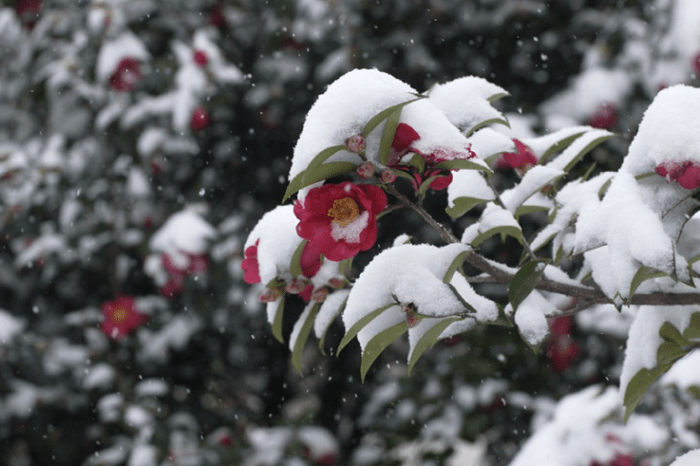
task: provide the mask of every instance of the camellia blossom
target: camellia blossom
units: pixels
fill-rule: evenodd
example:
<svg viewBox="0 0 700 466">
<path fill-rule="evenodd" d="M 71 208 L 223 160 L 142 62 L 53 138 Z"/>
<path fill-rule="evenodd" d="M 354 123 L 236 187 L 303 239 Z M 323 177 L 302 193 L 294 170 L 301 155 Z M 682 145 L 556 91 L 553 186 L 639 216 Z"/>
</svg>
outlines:
<svg viewBox="0 0 700 466">
<path fill-rule="evenodd" d="M 249 284 L 259 283 L 261 280 L 259 273 L 259 266 L 257 258 L 257 250 L 260 240 L 258 239 L 255 244 L 248 247 L 244 252 L 244 258 L 241 264 L 241 267 L 244 272 L 244 281 Z"/>
<path fill-rule="evenodd" d="M 681 162 L 670 162 L 659 165 L 655 168 L 655 172 L 660 176 L 664 177 L 668 182 L 675 181 L 682 187 L 689 190 L 693 190 L 700 186 L 700 167 L 694 164 L 690 161 L 685 161 Z"/>
<path fill-rule="evenodd" d="M 293 211 L 300 221 L 297 227 L 297 234 L 308 241 L 309 249 L 322 254 L 331 261 L 339 261 L 353 257 L 360 251 L 368 250 L 375 244 L 377 232 L 376 217 L 387 205 L 387 197 L 383 190 L 376 186 L 364 184 L 358 185 L 348 182 L 337 184 L 327 184 L 310 190 L 304 200 L 303 205 L 298 201 Z"/>
<path fill-rule="evenodd" d="M 109 84 L 111 88 L 117 91 L 132 91 L 138 82 L 142 77 L 139 60 L 133 57 L 125 57 L 120 60 L 109 79 Z"/>
<path fill-rule="evenodd" d="M 106 335 L 115 340 L 120 340 L 130 334 L 147 320 L 147 316 L 139 312 L 137 308 L 133 297 L 126 296 L 122 296 L 112 301 L 106 302 L 102 304 L 101 309 L 104 319 L 100 327 Z"/>
<path fill-rule="evenodd" d="M 518 170 L 519 173 L 524 173 L 525 171 L 538 163 L 538 159 L 529 147 L 517 139 L 512 139 L 516 147 L 516 152 L 503 153 L 495 162 L 495 168 L 501 170 L 510 168 Z"/>
<path fill-rule="evenodd" d="M 182 266 L 178 264 L 165 252 L 162 256 L 163 269 L 168 273 L 168 281 L 160 289 L 162 296 L 171 297 L 181 292 L 184 287 L 184 282 L 187 275 L 196 275 L 205 272 L 209 266 L 209 262 L 205 254 L 192 254 L 183 252 L 188 261 L 187 266 Z"/>
<path fill-rule="evenodd" d="M 210 123 L 211 119 L 209 114 L 205 108 L 199 107 L 194 110 L 191 117 L 190 126 L 193 131 L 202 131 L 208 127 Z"/>
<path fill-rule="evenodd" d="M 415 141 L 420 140 L 420 135 L 414 128 L 407 124 L 403 123 L 398 123 L 390 149 L 387 166 L 404 171 L 412 175 L 414 179 L 413 184 L 414 188 L 418 190 L 423 181 L 432 177 L 437 176 L 430 184 L 430 188 L 434 190 L 443 190 L 447 188 L 451 182 L 453 178 L 451 173 L 441 176 L 442 170 L 433 168 L 437 163 L 455 159 L 471 159 L 477 155 L 467 146 L 463 152 L 459 152 L 438 150 L 429 154 L 425 154 L 418 150 L 412 145 Z M 401 159 L 409 152 L 413 152 L 417 154 L 424 160 L 426 167 L 421 175 L 415 167 L 400 164 Z"/>
<path fill-rule="evenodd" d="M 618 114 L 617 107 L 612 102 L 605 102 L 599 106 L 591 116 L 588 123 L 591 127 L 609 130 L 616 126 L 618 121 Z"/>
</svg>

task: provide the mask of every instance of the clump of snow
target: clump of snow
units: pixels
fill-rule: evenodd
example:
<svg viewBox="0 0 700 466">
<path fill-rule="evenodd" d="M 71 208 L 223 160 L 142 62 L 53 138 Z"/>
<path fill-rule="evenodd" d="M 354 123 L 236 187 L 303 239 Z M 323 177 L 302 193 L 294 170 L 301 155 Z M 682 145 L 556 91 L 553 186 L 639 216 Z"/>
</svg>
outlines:
<svg viewBox="0 0 700 466">
<path fill-rule="evenodd" d="M 436 84 L 427 92 L 430 100 L 449 120 L 452 124 L 464 130 L 468 130 L 482 122 L 495 119 L 504 119 L 504 116 L 490 105 L 490 101 L 500 96 L 507 96 L 508 92 L 502 88 L 482 78 L 468 75 L 443 84 Z"/>
<path fill-rule="evenodd" d="M 535 346 L 540 344 L 549 333 L 549 328 L 546 316 L 555 314 L 556 309 L 550 301 L 537 291 L 533 290 L 520 304 L 516 310 L 514 320 L 522 337 L 531 345 Z M 512 308 L 510 303 L 505 312 L 512 312 Z"/>
<path fill-rule="evenodd" d="M 510 466 L 528 466 L 535 464 L 542 466 L 576 466 L 594 461 L 604 462 L 610 459 L 616 452 L 615 446 L 606 441 L 605 434 L 611 428 L 609 419 L 620 407 L 616 389 L 610 387 L 604 390 L 599 386 L 593 386 L 563 398 L 556 407 L 551 420 L 539 428 L 525 444 L 510 464 Z"/>
<path fill-rule="evenodd" d="M 152 361 L 161 362 L 167 361 L 168 354 L 171 349 L 178 350 L 182 350 L 190 340 L 193 335 L 200 330 L 203 324 L 200 319 L 194 316 L 181 315 L 173 318 L 158 331 L 154 332 L 144 328 L 140 329 L 138 335 L 141 348 L 139 355 L 143 359 Z"/>
<path fill-rule="evenodd" d="M 127 30 L 113 40 L 109 40 L 104 42 L 99 52 L 97 60 L 96 71 L 98 78 L 103 81 L 109 78 L 116 68 L 118 63 L 124 58 L 128 57 L 132 57 L 142 61 L 148 60 L 150 56 L 146 48 L 139 38 L 134 34 Z"/>
<path fill-rule="evenodd" d="M 453 174 L 453 180 L 447 188 L 448 196 L 448 207 L 455 207 L 455 201 L 460 198 L 480 199 L 485 201 L 494 200 L 496 195 L 479 171 L 473 170 L 460 170 Z"/>
<path fill-rule="evenodd" d="M 314 322 L 314 331 L 317 338 L 321 338 L 335 317 L 349 295 L 350 291 L 348 288 L 330 293 L 321 306 Z"/>
<path fill-rule="evenodd" d="M 620 378 L 620 392 L 623 396 L 626 391 L 629 381 L 642 369 L 653 369 L 658 366 L 657 355 L 658 348 L 665 341 L 659 334 L 659 330 L 664 323 L 669 322 L 682 333 L 689 324 L 691 316 L 694 312 L 697 312 L 697 308 L 692 306 L 667 306 L 663 307 L 653 306 L 640 306 L 639 311 L 630 329 L 625 352 L 625 357 Z"/>
<path fill-rule="evenodd" d="M 491 201 L 485 208 L 479 221 L 469 226 L 463 233 L 461 240 L 462 243 L 471 243 L 480 235 L 497 228 L 507 227 L 515 229 L 519 231 L 521 230 L 520 226 L 513 213 L 505 209 Z"/>
<path fill-rule="evenodd" d="M 623 163 L 621 170 L 637 175 L 654 171 L 655 167 L 665 162 L 680 162 L 688 160 L 700 166 L 700 137 L 696 129 L 700 123 L 700 89 L 684 85 L 675 85 L 659 92 L 644 114 L 637 133 L 629 148 L 629 152 Z"/>
<path fill-rule="evenodd" d="M 0 344 L 5 345 L 9 344 L 13 338 L 23 330 L 25 325 L 24 321 L 17 318 L 8 312 L 0 309 Z"/>
<path fill-rule="evenodd" d="M 83 386 L 86 390 L 97 389 L 95 388 L 104 389 L 109 388 L 112 384 L 116 375 L 116 372 L 112 366 L 106 363 L 100 363 L 88 369 L 84 379 L 83 380 Z"/>
<path fill-rule="evenodd" d="M 547 185 L 554 182 L 566 173 L 559 168 L 555 168 L 548 166 L 537 165 L 529 169 L 518 185 L 513 188 L 503 192 L 501 195 L 501 199 L 505 207 L 513 213 L 531 196 Z"/>
<path fill-rule="evenodd" d="M 416 245 L 406 244 L 387 249 L 376 255 L 359 276 L 350 293 L 343 316 L 344 326 L 348 329 L 365 316 L 375 310 L 384 306 L 391 306 L 362 329 L 358 335 L 358 340 L 363 348 L 369 340 L 381 331 L 406 319 L 400 308 L 400 304 L 407 305 L 412 304 L 420 315 L 431 317 L 444 317 L 458 315 L 466 315 L 468 311 L 462 301 L 469 303 L 477 312 L 472 316 L 481 321 L 494 321 L 498 315 L 498 309 L 495 303 L 476 294 L 463 276 L 458 272 L 454 274 L 449 284 L 443 282 L 443 278 L 454 259 L 462 252 L 469 251 L 469 246 L 462 244 L 452 244 L 441 248 L 430 245 Z"/>
</svg>

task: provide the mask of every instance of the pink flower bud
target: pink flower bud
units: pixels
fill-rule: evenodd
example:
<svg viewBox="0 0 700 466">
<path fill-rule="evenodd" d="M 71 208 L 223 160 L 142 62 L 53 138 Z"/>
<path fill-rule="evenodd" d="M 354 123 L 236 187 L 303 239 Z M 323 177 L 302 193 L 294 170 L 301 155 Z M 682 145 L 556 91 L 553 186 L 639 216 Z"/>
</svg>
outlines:
<svg viewBox="0 0 700 466">
<path fill-rule="evenodd" d="M 347 282 L 346 280 L 343 280 L 335 277 L 328 280 L 329 287 L 330 286 L 335 289 L 340 289 L 345 287 Z"/>
<path fill-rule="evenodd" d="M 369 178 L 373 176 L 375 172 L 374 165 L 370 162 L 364 162 L 356 168 L 356 172 L 361 178 L 365 179 Z"/>
<path fill-rule="evenodd" d="M 388 168 L 384 168 L 380 173 L 380 178 L 382 182 L 383 183 L 388 184 L 394 182 L 397 177 L 397 176 L 393 171 L 392 169 Z"/>
<path fill-rule="evenodd" d="M 210 118 L 209 114 L 205 108 L 199 107 L 194 110 L 191 117 L 190 126 L 193 131 L 201 131 L 205 129 L 209 126 L 210 122 Z"/>
<path fill-rule="evenodd" d="M 700 167 L 695 165 L 691 165 L 685 169 L 683 173 L 679 176 L 677 180 L 680 186 L 686 189 L 690 190 L 694 190 L 700 186 Z"/>
<path fill-rule="evenodd" d="M 346 139 L 345 144 L 349 151 L 358 154 L 363 153 L 366 147 L 366 142 L 364 138 L 361 134 L 356 134 Z"/>
<path fill-rule="evenodd" d="M 410 311 L 406 313 L 406 317 L 407 323 L 409 328 L 412 328 L 416 326 L 420 321 L 416 315 L 414 311 Z"/>
<path fill-rule="evenodd" d="M 275 288 L 266 288 L 260 296 L 259 301 L 264 303 L 268 303 L 276 301 L 282 296 L 283 292 L 281 289 Z"/>
<path fill-rule="evenodd" d="M 194 51 L 193 56 L 193 60 L 199 67 L 203 68 L 207 66 L 208 62 L 208 58 L 207 53 L 202 50 L 198 49 Z"/>
<path fill-rule="evenodd" d="M 306 285 L 304 281 L 298 278 L 292 278 L 285 288 L 285 292 L 292 294 L 297 294 L 301 293 L 304 289 Z"/>
<path fill-rule="evenodd" d="M 597 128 L 609 130 L 616 126 L 618 121 L 618 114 L 617 107 L 612 102 L 605 102 L 598 107 L 590 118 L 589 121 L 589 125 L 595 128 Z"/>
<path fill-rule="evenodd" d="M 324 302 L 328 295 L 328 289 L 324 287 L 322 287 L 315 290 L 314 291 L 311 298 L 314 302 L 320 303 Z"/>
</svg>

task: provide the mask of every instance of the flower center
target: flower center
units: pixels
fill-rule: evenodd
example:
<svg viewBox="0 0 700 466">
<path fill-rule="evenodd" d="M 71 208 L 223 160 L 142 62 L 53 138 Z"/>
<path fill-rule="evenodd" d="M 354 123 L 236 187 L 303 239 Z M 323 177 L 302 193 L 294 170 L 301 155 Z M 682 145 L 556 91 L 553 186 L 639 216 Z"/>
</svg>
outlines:
<svg viewBox="0 0 700 466">
<path fill-rule="evenodd" d="M 357 203 L 350 197 L 346 197 L 344 198 L 335 200 L 332 208 L 328 210 L 328 216 L 333 218 L 332 222 L 337 224 L 343 228 L 353 222 L 358 216 L 360 212 Z"/>
<path fill-rule="evenodd" d="M 114 322 L 121 322 L 125 320 L 127 316 L 127 313 L 125 309 L 121 308 L 117 308 L 112 314 L 112 318 Z"/>
</svg>

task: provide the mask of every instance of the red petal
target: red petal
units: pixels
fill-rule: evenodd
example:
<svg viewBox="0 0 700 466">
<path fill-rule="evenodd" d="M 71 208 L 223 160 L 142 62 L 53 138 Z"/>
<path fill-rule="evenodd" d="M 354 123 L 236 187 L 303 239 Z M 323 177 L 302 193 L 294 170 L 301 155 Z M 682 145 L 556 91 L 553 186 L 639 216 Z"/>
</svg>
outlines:
<svg viewBox="0 0 700 466">
<path fill-rule="evenodd" d="M 678 177 L 678 181 L 679 185 L 688 190 L 693 190 L 697 188 L 700 184 L 700 167 L 693 165 L 691 165 L 685 169 L 682 175 Z"/>
<path fill-rule="evenodd" d="M 310 243 L 307 243 L 304 247 L 301 254 L 300 261 L 300 265 L 302 270 L 302 274 L 307 278 L 311 278 L 317 274 L 321 267 L 321 258 L 319 253 L 310 247 Z"/>
<path fill-rule="evenodd" d="M 398 123 L 395 134 L 392 143 L 392 148 L 399 153 L 401 153 L 409 149 L 410 145 L 415 141 L 420 139 L 419 135 L 411 126 L 404 123 Z"/>
</svg>

